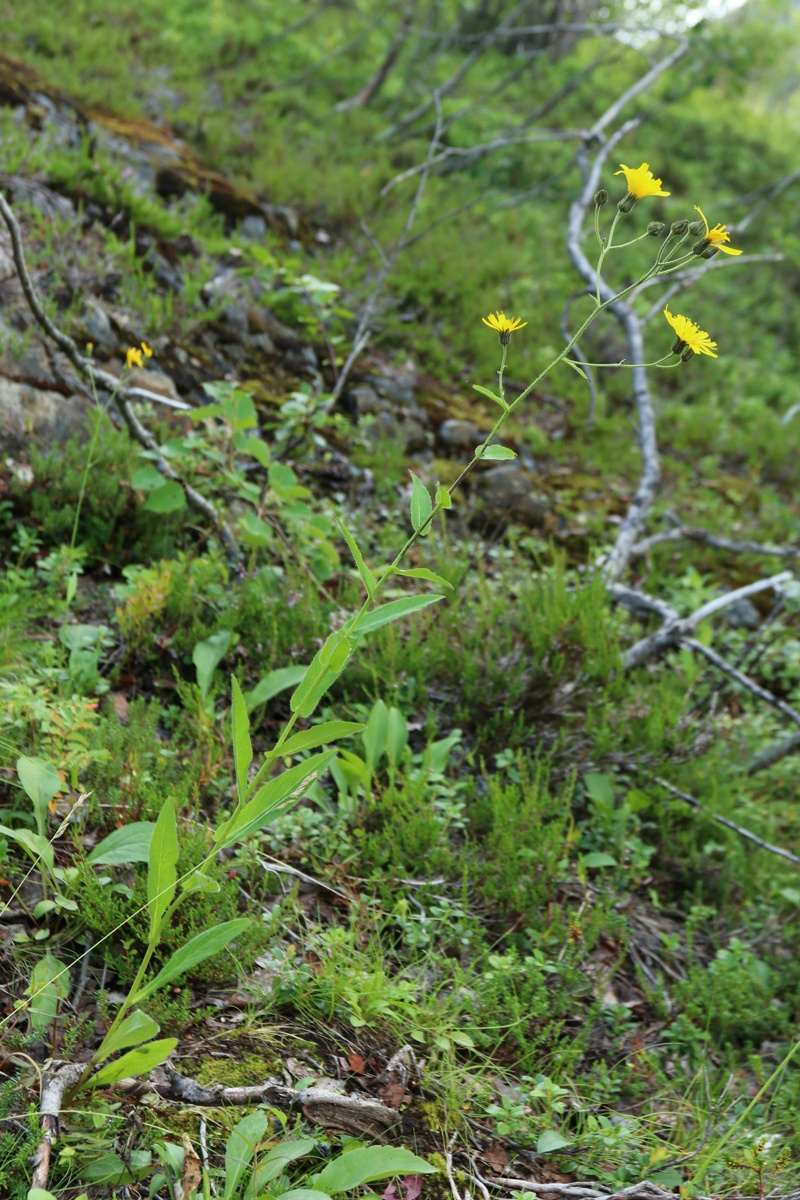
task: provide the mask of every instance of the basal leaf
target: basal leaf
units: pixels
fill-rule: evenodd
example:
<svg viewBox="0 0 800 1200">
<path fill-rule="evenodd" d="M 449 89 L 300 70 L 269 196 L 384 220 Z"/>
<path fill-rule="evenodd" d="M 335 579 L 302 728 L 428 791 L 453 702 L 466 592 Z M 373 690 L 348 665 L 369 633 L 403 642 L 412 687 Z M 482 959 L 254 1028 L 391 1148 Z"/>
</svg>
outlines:
<svg viewBox="0 0 800 1200">
<path fill-rule="evenodd" d="M 165 1061 L 178 1044 L 176 1037 L 153 1042 L 130 1051 L 117 1060 L 104 1067 L 87 1081 L 87 1087 L 105 1086 L 118 1082 L 122 1079 L 146 1074 Z"/>
</svg>

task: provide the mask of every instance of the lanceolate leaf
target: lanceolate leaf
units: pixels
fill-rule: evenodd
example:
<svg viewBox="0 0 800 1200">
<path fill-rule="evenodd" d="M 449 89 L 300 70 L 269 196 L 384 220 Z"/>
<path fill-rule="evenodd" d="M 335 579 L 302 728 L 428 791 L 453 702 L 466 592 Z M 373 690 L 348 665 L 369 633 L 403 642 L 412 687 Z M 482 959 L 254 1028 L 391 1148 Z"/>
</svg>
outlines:
<svg viewBox="0 0 800 1200">
<path fill-rule="evenodd" d="M 517 457 L 516 453 L 510 448 L 497 444 L 493 444 L 485 447 L 481 446 L 477 447 L 475 452 L 477 456 L 482 451 L 480 457 L 485 461 L 493 461 L 510 460 Z"/>
<path fill-rule="evenodd" d="M 406 597 L 390 602 L 366 613 L 360 622 L 356 632 L 359 635 L 368 633 L 386 624 L 409 615 L 443 599 L 442 595 L 419 595 Z"/>
<path fill-rule="evenodd" d="M 419 568 L 403 569 L 392 567 L 388 570 L 390 574 L 406 577 L 419 578 L 427 580 L 445 588 L 452 589 L 453 585 L 442 577 L 427 568 Z"/>
<path fill-rule="evenodd" d="M 291 737 L 282 745 L 277 753 L 281 757 L 286 756 L 327 744 L 345 737 L 361 732 L 365 727 L 362 723 L 332 720 L 296 734 Z"/>
<path fill-rule="evenodd" d="M 264 826 L 276 809 L 286 807 L 291 801 L 301 798 L 307 789 L 322 773 L 336 755 L 336 750 L 330 750 L 314 755 L 284 772 L 263 786 L 247 804 L 236 811 L 231 821 L 220 829 L 216 835 L 221 849 L 244 839 Z"/>
<path fill-rule="evenodd" d="M 254 1156 L 256 1146 L 265 1135 L 268 1125 L 267 1115 L 261 1110 L 257 1110 L 241 1120 L 232 1131 L 227 1141 L 225 1159 L 225 1181 L 223 1200 L 229 1200 L 237 1194 L 239 1182 Z"/>
<path fill-rule="evenodd" d="M 308 669 L 306 665 L 299 665 L 274 670 L 269 672 L 254 688 L 244 694 L 248 714 L 261 704 L 267 702 L 282 691 L 297 687 Z"/>
<path fill-rule="evenodd" d="M 491 390 L 480 385 L 473 384 L 473 389 L 492 400 L 499 405 L 506 411 L 508 411 L 509 406 L 501 397 Z"/>
<path fill-rule="evenodd" d="M 199 933 L 175 952 L 155 978 L 130 999 L 132 1003 L 137 1003 L 188 971 L 201 962 L 222 950 L 251 924 L 250 918 L 237 918 Z"/>
<path fill-rule="evenodd" d="M 122 1049 L 138 1045 L 154 1037 L 158 1034 L 160 1027 L 152 1018 L 139 1010 L 135 1010 L 122 1022 L 110 1037 L 105 1038 L 96 1054 L 97 1061 L 101 1061 Z"/>
<path fill-rule="evenodd" d="M 87 1087 L 105 1086 L 117 1082 L 122 1079 L 147 1074 L 166 1059 L 178 1044 L 178 1039 L 170 1038 L 154 1042 L 130 1051 L 114 1062 L 109 1064 L 88 1080 Z"/>
<path fill-rule="evenodd" d="M 433 507 L 429 492 L 418 476 L 411 472 L 412 480 L 412 494 L 410 508 L 411 520 L 413 528 L 418 531 L 424 527 L 431 515 Z"/>
<path fill-rule="evenodd" d="M 344 668 L 352 652 L 352 643 L 344 629 L 330 635 L 316 655 L 307 669 L 303 678 L 290 699 L 290 707 L 302 717 L 310 716 L 323 694 Z"/>
<path fill-rule="evenodd" d="M 170 797 L 164 804 L 155 826 L 149 848 L 148 885 L 148 907 L 150 915 L 150 940 L 157 940 L 159 934 L 163 916 L 170 904 L 176 888 L 178 851 L 177 828 L 173 801 Z"/>
<path fill-rule="evenodd" d="M 371 597 L 375 590 L 376 582 L 374 574 L 366 564 L 356 542 L 342 521 L 337 517 L 337 523 L 349 547 L 368 596 Z"/>
<path fill-rule="evenodd" d="M 240 803 L 245 803 L 248 787 L 248 772 L 253 757 L 246 703 L 236 678 L 232 676 L 232 730 L 235 770 L 238 794 Z"/>
<path fill-rule="evenodd" d="M 0 824 L 0 834 L 16 842 L 28 851 L 35 860 L 41 860 L 48 868 L 52 869 L 54 865 L 54 853 L 52 845 L 45 838 L 26 829 L 12 829 Z"/>
</svg>

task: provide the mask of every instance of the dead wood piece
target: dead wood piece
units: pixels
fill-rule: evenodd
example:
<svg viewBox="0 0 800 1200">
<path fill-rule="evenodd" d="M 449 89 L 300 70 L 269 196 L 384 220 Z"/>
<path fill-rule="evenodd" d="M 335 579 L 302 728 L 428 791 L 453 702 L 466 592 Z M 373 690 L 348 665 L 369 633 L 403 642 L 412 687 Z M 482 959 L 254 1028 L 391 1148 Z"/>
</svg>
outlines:
<svg viewBox="0 0 800 1200">
<path fill-rule="evenodd" d="M 47 1186 L 52 1147 L 59 1137 L 61 1123 L 61 1112 L 64 1093 L 77 1083 L 84 1069 L 84 1064 L 78 1063 L 61 1064 L 44 1078 L 39 1109 L 42 1124 L 43 1136 L 33 1158 L 34 1168 L 30 1187 L 46 1190 Z"/>
<path fill-rule="evenodd" d="M 746 769 L 748 774 L 754 774 L 775 764 L 784 758 L 800 750 L 800 732 L 776 743 L 755 755 L 748 763 Z"/>
<path fill-rule="evenodd" d="M 241 566 L 241 558 L 237 542 L 227 524 L 208 500 L 183 480 L 160 454 L 157 442 L 141 423 L 130 405 L 130 400 L 135 399 L 134 389 L 125 387 L 114 375 L 97 367 L 93 361 L 80 353 L 74 340 L 55 326 L 41 306 L 27 268 L 20 228 L 12 210 L 0 191 L 0 212 L 10 232 L 14 259 L 20 281 L 27 301 L 35 320 L 43 331 L 67 357 L 82 375 L 109 392 L 129 431 L 136 441 L 156 455 L 153 460 L 155 466 L 165 478 L 180 485 L 190 506 L 203 514 L 217 529 L 223 544 L 229 564 L 238 572 Z"/>
<path fill-rule="evenodd" d="M 791 862 L 796 865 L 800 865 L 800 858 L 784 848 L 769 843 L 725 817 L 713 812 L 694 797 L 659 777 L 652 776 L 653 781 L 675 796 L 718 823 L 733 831 L 746 840 L 750 841 L 761 848 L 779 856 Z"/>
<path fill-rule="evenodd" d="M 739 541 L 721 537 L 701 528 L 682 526 L 657 533 L 636 543 L 631 549 L 631 557 L 644 557 L 654 546 L 685 540 L 689 540 L 705 546 L 727 552 L 739 554 L 753 554 L 790 559 L 800 558 L 800 547 L 764 544 L 749 540 Z"/>
<path fill-rule="evenodd" d="M 116 1090 L 137 1097 L 153 1093 L 164 1099 L 204 1107 L 223 1107 L 265 1103 L 287 1110 L 300 1108 L 308 1119 L 326 1128 L 340 1130 L 355 1136 L 380 1136 L 401 1122 L 398 1112 L 371 1098 L 347 1094 L 322 1085 L 315 1085 L 298 1092 L 285 1086 L 278 1078 L 270 1078 L 262 1084 L 244 1087 L 205 1086 L 182 1074 L 169 1063 L 165 1063 L 154 1080 L 126 1079 L 115 1085 Z"/>
<path fill-rule="evenodd" d="M 720 655 L 709 647 L 693 638 L 683 638 L 681 644 L 706 658 L 721 671 L 754 695 L 775 708 L 800 727 L 800 712 L 780 699 L 729 663 Z"/>
</svg>

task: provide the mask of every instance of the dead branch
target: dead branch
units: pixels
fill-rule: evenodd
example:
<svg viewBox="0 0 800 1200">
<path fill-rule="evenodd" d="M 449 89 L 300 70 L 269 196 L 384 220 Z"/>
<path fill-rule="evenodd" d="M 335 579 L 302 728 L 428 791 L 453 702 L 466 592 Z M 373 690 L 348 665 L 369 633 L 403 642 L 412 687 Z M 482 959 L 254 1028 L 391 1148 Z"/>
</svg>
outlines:
<svg viewBox="0 0 800 1200">
<path fill-rule="evenodd" d="M 42 1125 L 43 1135 L 33 1158 L 34 1168 L 30 1187 L 46 1190 L 47 1186 L 52 1148 L 59 1136 L 61 1125 L 61 1112 L 64 1093 L 76 1084 L 84 1069 L 84 1063 L 66 1063 L 60 1065 L 56 1070 L 46 1075 L 43 1082 L 39 1111 Z"/>
<path fill-rule="evenodd" d="M 785 859 L 796 865 L 800 865 L 800 857 L 781 847 L 771 844 L 725 817 L 712 811 L 694 797 L 665 780 L 656 776 L 651 776 L 654 782 L 698 811 L 709 817 L 719 824 L 733 831 L 740 837 L 753 843 L 758 847 Z M 796 736 L 800 745 L 800 735 Z"/>
<path fill-rule="evenodd" d="M 37 323 L 50 340 L 62 351 L 77 370 L 94 385 L 108 390 L 130 433 L 138 443 L 154 453 L 153 464 L 166 479 L 178 483 L 182 488 L 191 507 L 204 515 L 216 528 L 223 543 L 230 567 L 238 571 L 242 565 L 237 542 L 228 525 L 209 501 L 181 478 L 161 455 L 156 441 L 141 423 L 131 407 L 130 401 L 135 398 L 135 390 L 126 387 L 112 374 L 99 368 L 92 360 L 81 354 L 74 340 L 55 326 L 40 304 L 27 267 L 20 228 L 12 210 L 4 197 L 0 192 L 0 212 L 9 230 L 15 264 L 28 305 Z"/>
<path fill-rule="evenodd" d="M 752 775 L 775 764 L 784 758 L 800 750 L 800 733 L 796 733 L 776 743 L 755 755 L 746 766 L 747 775 Z"/>
<path fill-rule="evenodd" d="M 382 62 L 366 85 L 354 96 L 337 104 L 334 110 L 340 113 L 360 107 L 364 107 L 371 102 L 381 89 L 399 56 L 407 39 L 415 13 L 417 0 L 413 0 L 404 14 Z"/>
<path fill-rule="evenodd" d="M 381 252 L 382 268 L 361 313 L 351 349 L 343 365 L 330 396 L 321 407 L 321 412 L 330 413 L 339 401 L 355 362 L 367 345 L 372 332 L 370 325 L 385 283 L 397 259 L 407 243 L 416 218 L 439 142 L 443 120 L 443 116 L 439 94 L 435 93 L 435 101 L 437 112 L 437 123 L 429 147 L 426 165 L 418 184 L 402 234 L 390 253 Z"/>
<path fill-rule="evenodd" d="M 642 557 L 649 553 L 652 548 L 659 545 L 687 540 L 722 551 L 738 554 L 757 554 L 772 557 L 791 559 L 800 557 L 800 547 L 788 546 L 778 546 L 751 541 L 737 541 L 719 536 L 701 528 L 684 526 L 657 533 L 636 543 L 631 550 L 631 557 Z"/>
<path fill-rule="evenodd" d="M 665 621 L 660 629 L 637 642 L 627 650 L 624 662 L 626 671 L 641 665 L 668 647 L 693 642 L 690 635 L 702 622 L 736 602 L 769 589 L 780 590 L 781 585 L 792 578 L 791 572 L 783 572 L 775 576 L 745 586 L 715 598 L 683 619 L 665 615 Z M 616 589 L 612 595 L 622 604 L 622 597 L 630 594 L 631 590 Z M 737 671 L 742 680 L 748 678 Z M 737 669 L 725 664 L 732 672 Z M 771 694 L 765 692 L 761 699 Z M 642 596 L 634 592 L 639 600 Z M 774 698 L 776 704 L 783 703 Z"/>
<path fill-rule="evenodd" d="M 765 702 L 779 711 L 796 725 L 800 726 L 800 712 L 780 699 L 729 663 L 720 655 L 709 647 L 693 638 L 686 637 L 681 640 L 681 645 L 704 657 L 726 675 L 759 699 Z"/>
</svg>

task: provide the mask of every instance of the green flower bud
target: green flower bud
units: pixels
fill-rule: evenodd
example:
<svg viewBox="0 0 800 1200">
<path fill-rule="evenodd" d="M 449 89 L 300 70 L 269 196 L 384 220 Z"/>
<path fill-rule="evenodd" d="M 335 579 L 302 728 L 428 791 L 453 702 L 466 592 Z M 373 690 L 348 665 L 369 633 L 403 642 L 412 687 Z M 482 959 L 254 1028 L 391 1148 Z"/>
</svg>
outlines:
<svg viewBox="0 0 800 1200">
<path fill-rule="evenodd" d="M 604 206 L 608 201 L 608 193 L 606 189 L 602 188 L 595 193 L 594 200 L 594 204 L 598 207 Z"/>
<path fill-rule="evenodd" d="M 678 220 L 680 221 L 673 222 L 670 228 L 670 234 L 680 236 L 685 234 L 689 228 L 689 224 L 687 220 Z"/>
<path fill-rule="evenodd" d="M 695 351 L 687 345 L 681 353 L 681 359 L 684 363 L 690 361 L 693 356 L 694 358 Z"/>
<path fill-rule="evenodd" d="M 660 237 L 663 233 L 666 227 L 665 222 L 653 221 L 648 224 L 646 233 L 653 237 Z"/>
<path fill-rule="evenodd" d="M 705 259 L 710 259 L 719 253 L 720 247 L 716 245 L 709 245 L 702 253 L 701 257 Z"/>
<path fill-rule="evenodd" d="M 692 253 L 698 256 L 702 256 L 706 250 L 710 245 L 710 240 L 706 238 L 692 246 Z"/>
<path fill-rule="evenodd" d="M 705 225 L 700 221 L 692 221 L 688 227 L 689 232 L 693 237 L 698 237 L 705 233 Z"/>
<path fill-rule="evenodd" d="M 619 212 L 626 213 L 630 212 L 636 202 L 637 198 L 632 193 L 628 192 L 622 200 L 618 204 Z"/>
</svg>

